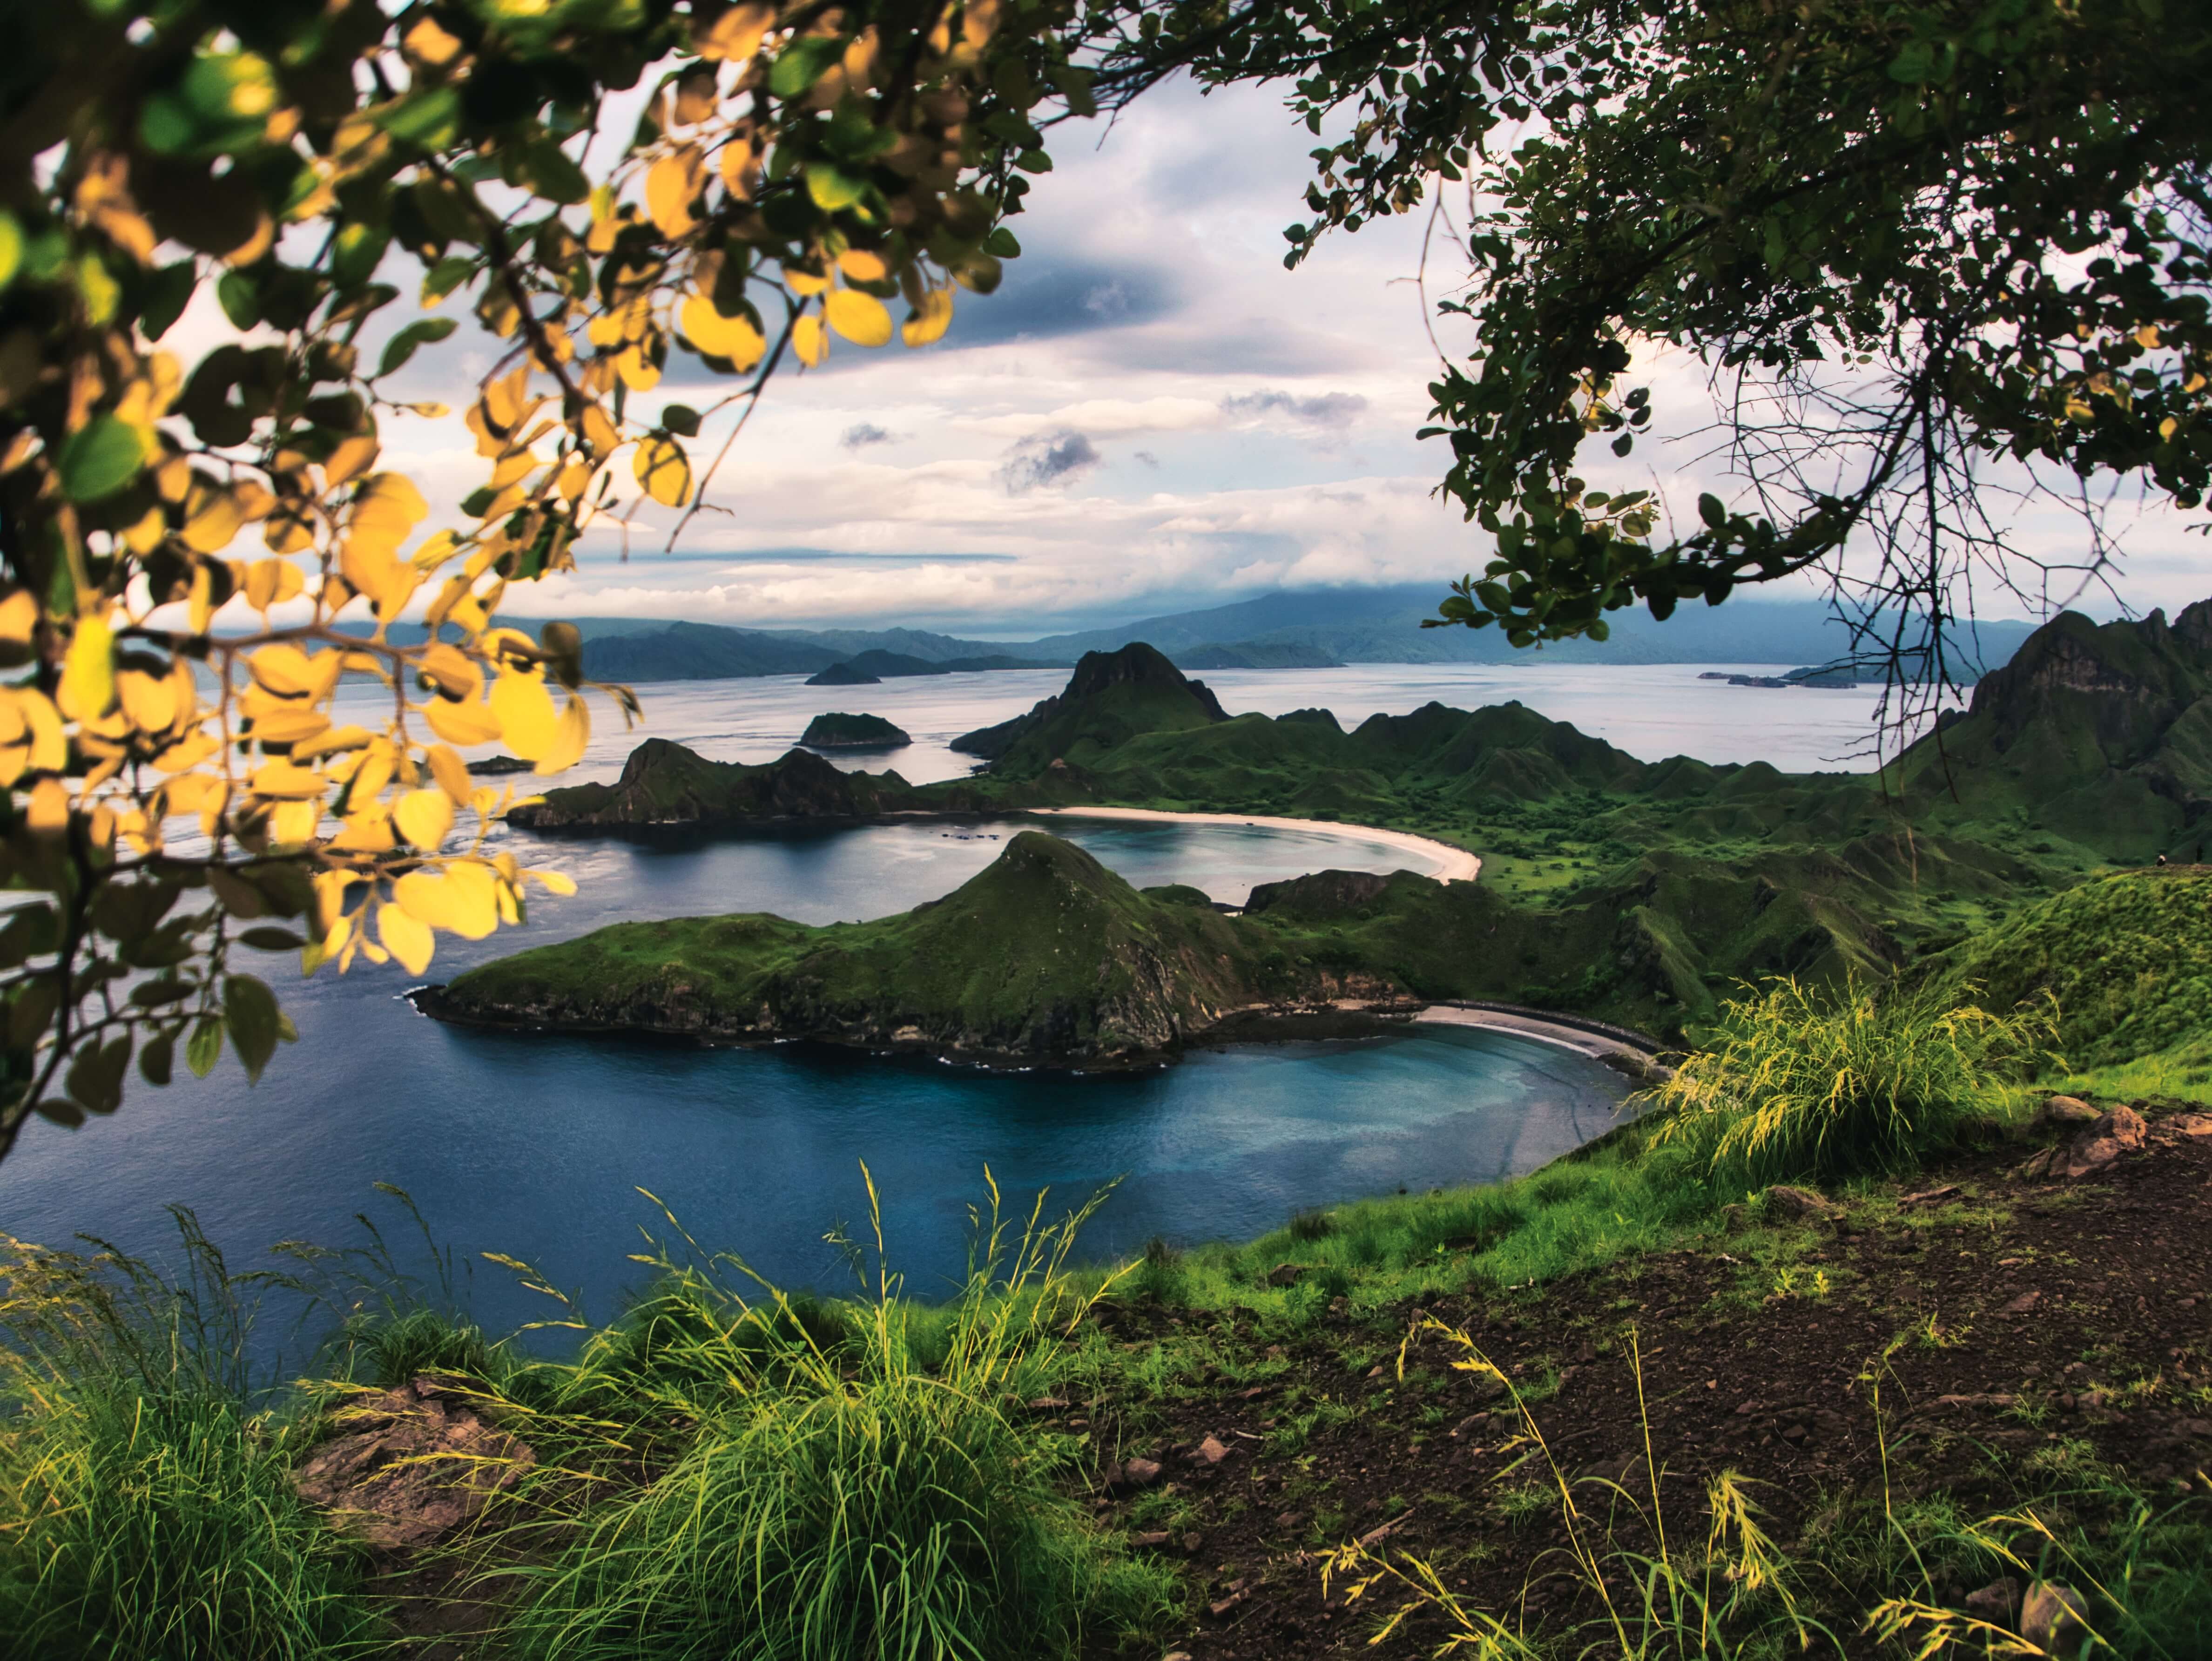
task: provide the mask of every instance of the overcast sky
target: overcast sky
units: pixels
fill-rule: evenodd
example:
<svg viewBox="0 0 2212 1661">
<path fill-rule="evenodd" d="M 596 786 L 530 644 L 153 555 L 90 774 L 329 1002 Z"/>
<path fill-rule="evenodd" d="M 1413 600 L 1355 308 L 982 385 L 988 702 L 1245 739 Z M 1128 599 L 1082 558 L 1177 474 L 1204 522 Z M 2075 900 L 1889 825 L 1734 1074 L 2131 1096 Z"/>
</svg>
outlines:
<svg viewBox="0 0 2212 1661">
<path fill-rule="evenodd" d="M 642 525 L 625 563 L 612 532 L 587 544 L 580 571 L 513 595 L 514 609 L 540 613 L 663 616 L 757 626 L 901 624 L 1007 636 L 1224 602 L 1278 587 L 1449 580 L 1481 560 L 1480 538 L 1431 493 L 1448 459 L 1441 442 L 1416 442 L 1436 360 L 1415 283 L 1428 216 L 1418 214 L 1331 239 L 1295 273 L 1282 269 L 1282 227 L 1300 216 L 1310 139 L 1264 90 L 1199 94 L 1182 86 L 1154 93 L 1119 121 L 1063 128 L 1027 213 L 1011 222 L 1025 248 L 994 296 L 962 294 L 948 338 L 923 351 L 836 345 L 826 368 L 778 378 L 676 554 Z M 2173 606 L 2212 590 L 2204 542 L 2161 517 L 2132 533 L 2128 600 Z M 412 473 L 434 502 L 453 502 L 481 480 L 459 419 L 389 424 L 386 462 Z M 487 358 L 462 337 L 420 357 L 409 391 L 459 406 Z M 700 404 L 714 394 L 695 362 L 675 353 L 663 395 Z M 1638 482 L 1656 465 L 1696 471 L 1687 446 L 1638 450 Z M 1431 267 L 1448 283 L 1458 268 L 1441 239 Z M 2042 532 L 2060 547 L 2075 533 L 2055 520 Z"/>
</svg>

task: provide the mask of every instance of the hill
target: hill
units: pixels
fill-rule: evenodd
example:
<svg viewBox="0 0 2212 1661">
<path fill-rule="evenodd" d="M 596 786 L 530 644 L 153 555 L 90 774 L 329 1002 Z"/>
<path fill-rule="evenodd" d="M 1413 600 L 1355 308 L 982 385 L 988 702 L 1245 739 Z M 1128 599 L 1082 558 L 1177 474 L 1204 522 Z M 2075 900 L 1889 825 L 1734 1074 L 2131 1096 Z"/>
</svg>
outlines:
<svg viewBox="0 0 2212 1661">
<path fill-rule="evenodd" d="M 1066 690 L 1009 721 L 953 739 L 951 748 L 991 760 L 994 775 L 1017 777 L 1084 766 L 1141 733 L 1180 731 L 1228 720 L 1218 699 L 1202 683 L 1188 679 L 1164 655 L 1147 644 L 1135 643 L 1109 653 L 1088 653 L 1079 660 Z"/>
<path fill-rule="evenodd" d="M 766 824 L 850 819 L 921 805 L 914 789 L 895 773 L 847 772 L 806 750 L 793 749 L 771 764 L 757 765 L 710 761 L 669 740 L 650 739 L 633 751 L 615 785 L 587 784 L 550 790 L 541 800 L 509 810 L 508 824 L 538 831 L 624 832 L 676 827 L 708 830 Z"/>
<path fill-rule="evenodd" d="M 1177 897 L 1143 895 L 1073 843 L 1025 830 L 988 868 L 944 899 L 873 922 L 812 928 L 762 914 L 613 925 L 577 940 L 517 954 L 470 971 L 424 999 L 423 1007 L 444 1019 L 568 1031 L 639 1031 L 730 1041 L 808 1039 L 876 1049 L 914 1050 L 971 1062 L 1114 1066 L 1155 1062 L 1230 1018 L 1341 990 L 1356 977 L 1315 976 L 1262 933 Z"/>
<path fill-rule="evenodd" d="M 808 748 L 886 748 L 903 746 L 912 743 L 909 734 L 886 719 L 872 715 L 830 712 L 814 717 L 799 742 Z"/>
<path fill-rule="evenodd" d="M 2200 867 L 2124 873 L 2086 883 L 2031 905 L 2001 926 L 1962 943 L 1942 958 L 1930 972 L 1951 992 L 1963 998 L 1972 988 L 1991 1007 L 2008 1007 L 2050 995 L 2058 1001 L 2061 1052 L 2074 1068 L 2095 1069 L 2161 1056 L 2199 1068 L 2212 1060 L 2212 871 Z"/>
</svg>

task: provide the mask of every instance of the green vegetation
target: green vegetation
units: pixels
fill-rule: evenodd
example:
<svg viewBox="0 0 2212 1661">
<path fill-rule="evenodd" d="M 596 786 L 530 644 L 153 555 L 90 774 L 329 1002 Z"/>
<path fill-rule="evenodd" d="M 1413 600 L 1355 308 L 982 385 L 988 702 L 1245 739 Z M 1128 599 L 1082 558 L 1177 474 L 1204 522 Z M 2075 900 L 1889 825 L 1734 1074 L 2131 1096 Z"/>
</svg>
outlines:
<svg viewBox="0 0 2212 1661">
<path fill-rule="evenodd" d="M 2048 1005 L 2002 1014 L 1949 1001 L 1940 988 L 1871 987 L 1851 981 L 1831 993 L 1786 978 L 1725 1006 L 1715 1032 L 1650 1093 L 1659 1115 L 1654 1145 L 1680 1149 L 1716 1178 L 1740 1187 L 1905 1171 L 1951 1144 L 1966 1124 L 2009 1119 L 2022 1098 L 2019 1082 L 2045 1056 L 2057 1025 Z"/>
<path fill-rule="evenodd" d="M 171 1286 L 139 1266 L 39 1248 L 0 1235 L 0 1655 L 11 1661 L 326 1661 L 384 1652 L 382 1625 L 363 1594 L 364 1561 L 296 1500 L 288 1472 L 313 1425 L 255 1408 L 246 1385 L 240 1291 L 211 1248 L 187 1229 L 191 1278 Z"/>
<path fill-rule="evenodd" d="M 1318 977 L 1267 934 L 1178 897 L 1144 896 L 1075 845 L 1034 830 L 1018 834 L 994 863 L 952 894 L 888 919 L 815 928 L 763 914 L 613 925 L 577 940 L 520 953 L 469 971 L 424 1001 L 430 1013 L 449 1019 L 589 1030 L 637 1030 L 738 1038 L 806 1037 L 969 1057 L 1112 1064 L 1154 1060 L 1236 1011 L 1319 986 Z"/>
</svg>

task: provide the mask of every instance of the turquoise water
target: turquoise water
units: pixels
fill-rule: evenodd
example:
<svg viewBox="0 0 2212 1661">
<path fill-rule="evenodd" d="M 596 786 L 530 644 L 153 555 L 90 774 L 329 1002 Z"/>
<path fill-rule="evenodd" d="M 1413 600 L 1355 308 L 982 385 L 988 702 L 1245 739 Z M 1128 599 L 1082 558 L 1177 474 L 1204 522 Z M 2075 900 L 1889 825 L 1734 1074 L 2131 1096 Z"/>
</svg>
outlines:
<svg viewBox="0 0 2212 1661">
<path fill-rule="evenodd" d="M 842 1271 L 823 1232 L 866 1212 L 858 1163 L 868 1160 L 884 1197 L 891 1259 L 917 1291 L 940 1287 L 964 1259 L 966 1210 L 988 1165 L 1005 1189 L 1077 1203 L 1103 1181 L 1125 1179 L 1085 1237 L 1095 1254 L 1133 1250 L 1155 1232 L 1179 1243 L 1251 1237 L 1303 1208 L 1380 1192 L 1497 1178 L 1531 1169 L 1607 1128 L 1623 1086 L 1590 1059 L 1528 1040 L 1437 1028 L 1352 1043 L 1261 1045 L 1195 1054 L 1175 1068 L 1133 1076 L 1008 1075 L 810 1049 L 741 1050 L 457 1031 L 418 1016 L 397 969 L 300 980 L 288 956 L 258 962 L 301 1031 L 252 1088 L 228 1056 L 210 1080 L 131 1091 L 120 1113 L 72 1132 L 35 1120 L 0 1170 L 0 1230 L 55 1244 L 82 1232 L 158 1255 L 176 1238 L 164 1207 L 186 1205 L 240 1265 L 282 1239 L 355 1244 L 362 1211 L 395 1222 L 375 1183 L 404 1187 L 459 1262 L 491 1250 L 528 1260 L 604 1318 L 636 1281 L 641 1227 L 661 1226 L 650 1189 L 706 1248 L 735 1250 L 780 1281 L 835 1289 Z M 677 844 L 505 839 L 525 859 L 575 876 L 579 895 L 533 905 L 528 928 L 482 943 L 442 942 L 434 976 L 617 920 L 762 910 L 811 922 L 882 916 L 948 891 L 993 860 L 1020 824 L 924 822 Z M 1387 871 L 1419 859 L 1319 832 L 1051 822 L 1137 885 L 1185 881 L 1236 903 L 1255 884 L 1323 867 Z M 750 694 L 744 686 L 659 696 L 654 731 L 703 739 Z M 488 1322 L 501 1327 L 547 1312 L 500 1271 L 478 1263 L 472 1297 Z M 953 714 L 973 726 L 1011 712 L 981 701 Z"/>
</svg>

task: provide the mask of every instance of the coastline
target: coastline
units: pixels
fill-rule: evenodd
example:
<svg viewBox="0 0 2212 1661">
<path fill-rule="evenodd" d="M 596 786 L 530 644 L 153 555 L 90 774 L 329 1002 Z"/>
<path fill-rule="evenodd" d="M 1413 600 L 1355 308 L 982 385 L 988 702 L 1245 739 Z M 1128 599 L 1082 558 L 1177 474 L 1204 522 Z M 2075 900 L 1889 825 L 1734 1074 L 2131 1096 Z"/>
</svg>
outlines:
<svg viewBox="0 0 2212 1661">
<path fill-rule="evenodd" d="M 1476 880 L 1483 863 L 1480 856 L 1451 844 L 1405 832 L 1342 822 L 1234 813 L 1189 812 L 1125 807 L 1098 806 L 1095 807 L 1039 807 L 1012 811 L 1027 815 L 1146 822 L 1243 826 L 1311 832 L 1387 847 L 1421 855 L 1440 866 L 1440 870 L 1424 873 L 1442 883 Z"/>
<path fill-rule="evenodd" d="M 1626 1043 L 1537 1017 L 1433 1002 L 1412 1018 L 1414 1024 L 1447 1025 L 1495 1030 L 1580 1053 L 1593 1059 L 1605 1060 L 1611 1056 L 1637 1054 Z"/>
</svg>

